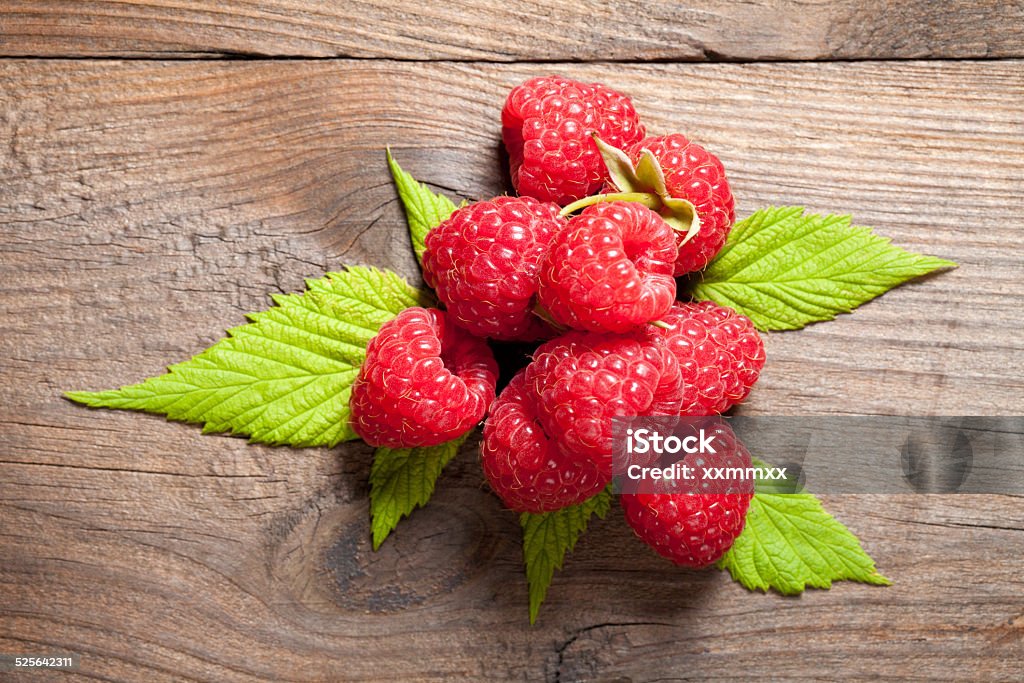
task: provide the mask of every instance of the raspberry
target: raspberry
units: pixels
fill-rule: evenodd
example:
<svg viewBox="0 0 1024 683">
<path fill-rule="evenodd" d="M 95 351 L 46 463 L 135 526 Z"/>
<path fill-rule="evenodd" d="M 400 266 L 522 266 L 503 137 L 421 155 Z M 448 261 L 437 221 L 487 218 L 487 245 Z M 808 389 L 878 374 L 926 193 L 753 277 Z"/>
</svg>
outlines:
<svg viewBox="0 0 1024 683">
<path fill-rule="evenodd" d="M 509 507 L 518 511 L 540 512 L 553 510 L 582 502 L 605 487 L 611 480 L 613 418 L 637 415 L 678 415 L 682 386 L 675 356 L 659 341 L 646 338 L 643 333 L 619 336 L 572 332 L 539 346 L 532 361 L 501 394 L 485 424 L 482 457 L 484 471 L 492 487 Z"/>
<path fill-rule="evenodd" d="M 556 510 L 579 503 L 594 495 L 607 485 L 608 479 L 596 462 L 561 451 L 544 430 L 537 418 L 538 398 L 527 389 L 525 369 L 519 372 L 492 405 L 485 425 L 481 452 L 484 473 L 492 488 L 509 508 L 516 511 L 538 513 Z"/>
<path fill-rule="evenodd" d="M 645 130 L 629 98 L 598 83 L 587 84 L 558 76 L 550 76 L 531 79 L 512 89 L 502 111 L 502 137 L 509 155 L 512 181 L 518 193 L 563 205 L 597 192 L 607 178 L 607 170 L 591 136 L 594 132 L 605 142 L 617 148 L 623 148 L 644 138 Z"/>
<path fill-rule="evenodd" d="M 647 328 L 648 335 L 663 338 L 678 360 L 685 387 L 681 415 L 699 416 L 719 414 L 745 399 L 758 378 L 766 359 L 763 341 L 750 320 L 732 309 L 707 301 L 675 304 L 661 319 L 670 329 Z"/>
<path fill-rule="evenodd" d="M 592 205 L 568 222 L 568 226 L 553 238 L 540 267 L 539 301 L 554 321 L 571 328 L 622 333 L 656 319 L 668 311 L 675 299 L 676 285 L 672 275 L 676 251 L 675 231 L 656 213 L 638 203 L 617 201 Z"/>
<path fill-rule="evenodd" d="M 612 435 L 612 418 L 643 415 L 678 415 L 683 388 L 676 358 L 666 346 L 640 332 L 628 335 L 608 335 L 578 332 L 573 332 L 539 346 L 532 362 L 526 369 L 526 382 L 538 401 L 537 418 L 547 434 L 553 437 L 563 451 L 597 462 L 605 473 L 611 473 Z"/>
<path fill-rule="evenodd" d="M 454 439 L 467 431 L 482 419 L 495 394 L 497 367 L 492 354 L 485 342 L 453 326 L 442 311 L 413 307 L 405 310 L 382 326 L 379 332 L 368 344 L 365 359 L 353 388 L 350 403 L 352 421 L 356 432 L 369 445 L 396 448 L 436 445 Z"/>
<path fill-rule="evenodd" d="M 735 219 L 735 204 L 723 166 L 717 157 L 681 134 L 673 134 L 667 136 L 649 137 L 625 150 L 634 162 L 638 161 L 644 149 L 650 150 L 659 161 L 665 175 L 666 186 L 670 195 L 690 201 L 695 206 L 700 222 L 699 232 L 689 242 L 680 246 L 675 265 L 675 276 L 705 268 L 722 247 Z M 680 242 L 685 235 L 677 233 Z"/>
<path fill-rule="evenodd" d="M 713 427 L 705 426 L 705 431 L 713 433 L 715 454 L 699 453 L 691 454 L 677 461 L 693 468 L 695 479 L 662 480 L 658 492 L 623 494 L 620 499 L 627 521 L 641 539 L 661 555 L 677 564 L 690 567 L 704 567 L 717 561 L 732 545 L 743 529 L 746 515 L 754 490 L 753 479 L 702 480 L 702 467 L 752 468 L 752 459 L 746 448 L 723 422 L 716 421 Z"/>
<path fill-rule="evenodd" d="M 553 235 L 565 225 L 565 220 L 558 216 L 559 206 L 530 198 L 499 197 L 492 200 L 471 204 L 457 210 L 446 220 L 428 233 L 423 258 L 423 278 L 437 293 L 454 322 L 475 335 L 504 340 L 531 341 L 551 336 L 551 328 L 532 313 L 539 263 Z"/>
</svg>

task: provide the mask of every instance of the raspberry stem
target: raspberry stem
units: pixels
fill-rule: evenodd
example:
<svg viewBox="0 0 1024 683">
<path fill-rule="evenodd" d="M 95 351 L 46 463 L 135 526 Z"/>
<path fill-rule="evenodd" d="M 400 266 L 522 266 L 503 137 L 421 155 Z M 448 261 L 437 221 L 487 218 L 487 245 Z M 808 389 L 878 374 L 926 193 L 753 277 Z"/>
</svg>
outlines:
<svg viewBox="0 0 1024 683">
<path fill-rule="evenodd" d="M 632 192 L 620 192 L 588 196 L 571 203 L 563 208 L 560 212 L 560 217 L 566 217 L 586 207 L 605 202 L 622 201 L 627 201 L 640 203 L 653 210 L 659 210 L 662 205 L 662 199 L 657 195 L 652 193 Z"/>
</svg>

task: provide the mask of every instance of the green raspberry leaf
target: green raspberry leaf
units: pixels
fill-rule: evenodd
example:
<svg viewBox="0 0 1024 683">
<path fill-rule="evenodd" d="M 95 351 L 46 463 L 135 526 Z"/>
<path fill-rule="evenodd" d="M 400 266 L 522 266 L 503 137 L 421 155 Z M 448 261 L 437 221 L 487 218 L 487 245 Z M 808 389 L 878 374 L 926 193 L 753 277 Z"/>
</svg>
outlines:
<svg viewBox="0 0 1024 683">
<path fill-rule="evenodd" d="M 445 220 L 455 211 L 456 205 L 447 197 L 433 192 L 402 169 L 392 156 L 389 148 L 386 158 L 406 214 L 410 235 L 417 258 L 421 265 L 423 253 L 425 249 L 424 241 L 428 232 Z"/>
<path fill-rule="evenodd" d="M 586 529 L 592 514 L 604 519 L 610 509 L 611 493 L 606 489 L 600 493 L 582 503 L 553 512 L 539 514 L 522 513 L 520 520 L 523 531 L 524 556 L 530 597 L 530 623 L 535 623 L 541 605 L 544 600 L 555 570 L 562 568 L 565 555 L 573 549 L 578 539 Z"/>
<path fill-rule="evenodd" d="M 92 407 L 137 410 L 166 415 L 171 420 L 204 424 L 204 433 L 225 432 L 249 436 L 253 442 L 303 447 L 326 446 L 357 438 L 349 423 L 349 396 L 365 354 L 366 345 L 384 323 L 409 306 L 430 305 L 430 296 L 414 288 L 393 272 L 364 267 L 354 267 L 306 282 L 308 289 L 304 294 L 273 295 L 273 308 L 247 316 L 251 323 L 229 330 L 228 336 L 190 360 L 169 367 L 167 373 L 121 389 L 99 392 L 67 392 L 66 398 Z"/>
<path fill-rule="evenodd" d="M 436 446 L 400 449 L 380 448 L 376 450 L 370 476 L 370 509 L 372 521 L 373 547 L 376 551 L 402 518 L 409 515 L 417 507 L 421 507 L 429 501 L 440 473 L 456 454 L 469 435 L 469 431 L 461 437 Z"/>
<path fill-rule="evenodd" d="M 769 587 L 785 595 L 799 594 L 807 587 L 829 589 L 833 581 L 850 580 L 876 585 L 891 585 L 891 581 L 877 572 L 874 561 L 863 550 L 857 538 L 843 525 L 826 512 L 817 498 L 806 491 L 795 493 L 767 493 L 759 489 L 752 499 L 744 529 L 731 548 L 718 562 L 719 568 L 727 569 L 734 579 L 750 590 L 768 591 Z M 764 463 L 755 461 L 755 466 L 765 467 Z"/>
<path fill-rule="evenodd" d="M 694 284 L 693 297 L 729 306 L 746 315 L 760 330 L 793 330 L 814 322 L 832 320 L 838 313 L 845 313 L 903 283 L 938 269 L 956 267 L 955 263 L 939 258 L 915 254 L 894 246 L 865 227 L 853 226 L 849 216 L 825 215 L 804 215 L 803 207 L 770 207 L 759 211 L 734 226 L 723 249 Z"/>
</svg>

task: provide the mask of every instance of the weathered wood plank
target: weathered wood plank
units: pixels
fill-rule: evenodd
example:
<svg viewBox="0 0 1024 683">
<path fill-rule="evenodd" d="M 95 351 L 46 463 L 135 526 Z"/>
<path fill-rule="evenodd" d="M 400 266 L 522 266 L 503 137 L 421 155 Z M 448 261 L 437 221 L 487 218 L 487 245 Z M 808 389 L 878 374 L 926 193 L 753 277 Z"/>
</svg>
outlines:
<svg viewBox="0 0 1024 683">
<path fill-rule="evenodd" d="M 140 379 L 203 348 L 268 298 L 342 263 L 374 263 L 416 277 L 401 214 L 383 162 L 383 144 L 414 174 L 463 198 L 503 192 L 498 165 L 498 114 L 504 89 L 530 74 L 556 69 L 628 89 L 655 131 L 686 130 L 720 154 L 734 180 L 741 216 L 771 200 L 849 213 L 905 246 L 961 261 L 961 269 L 892 292 L 837 322 L 770 337 L 768 368 L 745 411 L 768 414 L 824 413 L 1013 414 L 1021 403 L 1022 198 L 1024 70 L 1019 62 L 780 65 L 516 66 L 345 61 L 213 63 L 9 61 L 0 66 L 0 308 L 6 315 L 0 347 L 0 652 L 62 648 L 84 653 L 79 680 L 256 680 L 487 679 L 744 678 L 756 672 L 783 678 L 1014 680 L 1024 651 L 1024 600 L 1018 563 L 1024 549 L 1022 500 L 997 496 L 835 496 L 827 506 L 856 531 L 896 586 L 886 589 L 847 585 L 793 599 L 749 594 L 721 574 L 676 570 L 641 547 L 617 513 L 586 537 L 553 587 L 537 628 L 528 628 L 516 518 L 483 489 L 471 445 L 443 476 L 436 501 L 403 525 L 378 554 L 369 550 L 366 483 L 371 449 L 356 445 L 300 452 L 256 446 L 136 414 L 87 411 L 59 399 L 63 388 L 104 388 Z M 686 99 L 663 87 L 668 79 L 690 90 Z M 423 92 L 446 106 L 425 112 Z"/>
<path fill-rule="evenodd" d="M 493 61 L 574 60 L 698 60 L 946 58 L 1024 56 L 1024 4 L 995 0 L 948 3 L 841 0 L 756 0 L 740 3 L 723 0 L 651 3 L 638 0 L 537 2 L 533 0 L 404 3 L 375 0 L 360 2 L 270 0 L 233 2 L 128 0 L 8 0 L 0 11 L 0 56 L 205 56 L 218 54 L 375 57 L 410 59 L 468 59 Z"/>
</svg>

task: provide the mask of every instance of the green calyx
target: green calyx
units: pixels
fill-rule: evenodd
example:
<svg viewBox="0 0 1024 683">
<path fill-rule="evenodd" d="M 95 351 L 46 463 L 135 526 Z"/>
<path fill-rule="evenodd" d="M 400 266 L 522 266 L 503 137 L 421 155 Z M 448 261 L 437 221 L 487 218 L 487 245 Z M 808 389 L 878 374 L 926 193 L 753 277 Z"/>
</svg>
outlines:
<svg viewBox="0 0 1024 683">
<path fill-rule="evenodd" d="M 632 201 L 640 203 L 657 212 L 675 230 L 684 234 L 681 244 L 685 244 L 696 236 L 700 228 L 700 221 L 693 204 L 687 200 L 671 196 L 667 189 L 664 174 L 659 162 L 651 151 L 644 149 L 638 162 L 634 165 L 631 159 L 622 151 L 604 142 L 595 134 L 593 138 L 604 160 L 612 184 L 619 192 L 602 194 L 583 198 L 564 207 L 560 215 L 567 216 L 588 206 L 604 202 L 617 201 Z"/>
</svg>

